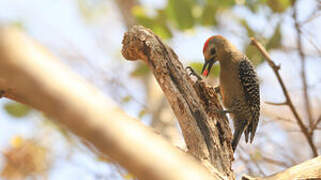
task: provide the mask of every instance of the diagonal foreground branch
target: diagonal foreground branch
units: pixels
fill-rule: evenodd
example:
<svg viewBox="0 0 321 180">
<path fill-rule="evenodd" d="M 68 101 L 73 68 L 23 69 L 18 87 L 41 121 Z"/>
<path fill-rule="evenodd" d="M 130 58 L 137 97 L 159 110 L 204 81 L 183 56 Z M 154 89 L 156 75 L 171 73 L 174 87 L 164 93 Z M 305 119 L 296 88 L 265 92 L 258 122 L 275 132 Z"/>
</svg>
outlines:
<svg viewBox="0 0 321 180">
<path fill-rule="evenodd" d="M 278 173 L 274 174 L 273 175 L 261 178 L 255 178 L 247 176 L 243 176 L 241 180 L 281 180 L 300 179 L 320 179 L 321 177 L 321 155 L 317 157 L 306 161 L 300 164 L 296 165 Z"/>
<path fill-rule="evenodd" d="M 284 95 L 286 99 L 286 105 L 288 105 L 295 118 L 300 129 L 307 141 L 312 151 L 314 157 L 318 156 L 317 148 L 316 147 L 313 141 L 313 134 L 310 133 L 307 127 L 306 127 L 293 104 L 287 89 L 279 73 L 279 71 L 280 67 L 275 64 L 268 53 L 265 49 L 255 38 L 251 38 L 251 42 L 260 52 L 265 58 L 268 63 L 274 72 L 279 82 L 282 89 Z"/>
<path fill-rule="evenodd" d="M 11 98 L 42 111 L 55 119 L 55 121 L 69 128 L 72 132 L 90 142 L 101 152 L 107 155 L 112 159 L 124 167 L 140 179 L 167 180 L 196 179 L 212 179 L 219 176 L 213 176 L 195 160 L 175 148 L 138 121 L 130 117 L 120 110 L 111 100 L 107 98 L 100 92 L 78 76 L 70 71 L 67 67 L 60 63 L 42 47 L 15 29 L 4 28 L 0 28 L 0 89 L 5 91 L 5 97 Z"/>
<path fill-rule="evenodd" d="M 188 150 L 192 155 L 206 164 L 212 164 L 219 172 L 232 179 L 234 178 L 231 168 L 231 162 L 233 158 L 233 153 L 231 147 L 231 133 L 226 116 L 222 116 L 216 113 L 215 110 L 222 109 L 213 88 L 207 87 L 204 81 L 193 82 L 187 74 L 185 70 L 174 51 L 162 42 L 159 37 L 149 30 L 141 26 L 135 26 L 128 32 L 124 34 L 122 54 L 127 60 L 136 60 L 140 59 L 144 61 L 148 64 L 164 93 L 179 122 L 185 141 Z"/>
<path fill-rule="evenodd" d="M 317 157 L 287 169 L 283 171 L 267 177 L 263 179 L 265 179 L 265 180 L 284 179 L 320 179 L 321 177 L 321 157 L 319 156 Z"/>
</svg>

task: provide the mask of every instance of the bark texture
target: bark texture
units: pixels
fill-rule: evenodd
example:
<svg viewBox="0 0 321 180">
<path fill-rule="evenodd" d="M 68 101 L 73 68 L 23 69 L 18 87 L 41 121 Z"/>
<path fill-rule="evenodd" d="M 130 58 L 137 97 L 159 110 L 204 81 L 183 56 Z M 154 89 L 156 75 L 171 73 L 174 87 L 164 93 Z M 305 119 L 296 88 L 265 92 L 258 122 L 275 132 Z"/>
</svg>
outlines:
<svg viewBox="0 0 321 180">
<path fill-rule="evenodd" d="M 188 152 L 208 166 L 212 164 L 212 173 L 217 169 L 224 177 L 231 179 L 235 179 L 231 168 L 231 164 L 233 157 L 233 153 L 231 147 L 231 133 L 226 116 L 221 115 L 215 112 L 222 109 L 215 92 L 213 88 L 207 86 L 204 81 L 192 81 L 174 51 L 161 41 L 158 36 L 149 30 L 141 26 L 133 26 L 124 36 L 122 54 L 128 60 L 136 60 L 140 59 L 147 62 L 164 93 L 179 122 L 188 151 Z"/>
</svg>

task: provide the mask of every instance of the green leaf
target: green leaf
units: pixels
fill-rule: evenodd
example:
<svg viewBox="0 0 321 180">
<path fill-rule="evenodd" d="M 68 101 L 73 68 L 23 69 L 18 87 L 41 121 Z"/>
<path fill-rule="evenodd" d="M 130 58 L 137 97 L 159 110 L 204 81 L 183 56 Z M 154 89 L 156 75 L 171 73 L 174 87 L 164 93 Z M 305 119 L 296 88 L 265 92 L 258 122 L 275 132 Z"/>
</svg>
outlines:
<svg viewBox="0 0 321 180">
<path fill-rule="evenodd" d="M 281 47 L 282 34 L 281 33 L 281 26 L 279 23 L 275 29 L 274 33 L 271 37 L 266 45 L 266 48 L 267 50 L 279 48 Z"/>
<path fill-rule="evenodd" d="M 9 114 L 14 117 L 19 118 L 26 116 L 31 110 L 32 109 L 27 106 L 19 103 L 14 102 L 10 102 L 6 104 L 5 104 L 4 108 L 8 114 Z"/>
<path fill-rule="evenodd" d="M 168 4 L 166 10 L 168 16 L 173 22 L 176 26 L 178 29 L 183 30 L 189 29 L 193 27 L 195 22 L 194 18 L 192 14 L 193 1 L 189 0 L 168 0 Z"/>
<path fill-rule="evenodd" d="M 147 75 L 150 71 L 148 67 L 145 63 L 140 63 L 140 64 L 136 66 L 134 70 L 132 71 L 130 75 L 133 77 L 139 77 Z"/>
<path fill-rule="evenodd" d="M 290 0 L 268 0 L 267 3 L 267 4 L 271 9 L 273 12 L 277 13 L 281 13 L 285 11 L 291 4 Z"/>
</svg>

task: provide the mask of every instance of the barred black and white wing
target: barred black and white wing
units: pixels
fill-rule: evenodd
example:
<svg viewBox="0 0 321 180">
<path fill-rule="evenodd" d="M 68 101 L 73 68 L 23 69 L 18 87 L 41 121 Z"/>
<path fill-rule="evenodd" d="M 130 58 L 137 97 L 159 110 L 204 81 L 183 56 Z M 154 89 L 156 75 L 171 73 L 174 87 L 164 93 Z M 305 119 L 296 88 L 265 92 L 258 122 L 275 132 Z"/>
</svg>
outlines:
<svg viewBox="0 0 321 180">
<path fill-rule="evenodd" d="M 250 114 L 251 119 L 248 119 L 249 123 L 247 127 L 244 132 L 246 142 L 248 142 L 248 138 L 250 133 L 251 133 L 250 142 L 252 143 L 253 140 L 255 135 L 259 120 L 260 112 L 260 99 L 259 84 L 256 73 L 255 74 L 254 68 L 250 61 L 245 57 L 244 56 L 244 60 L 241 61 L 239 65 L 239 77 L 243 88 L 244 94 L 248 107 L 250 110 L 251 116 Z"/>
</svg>

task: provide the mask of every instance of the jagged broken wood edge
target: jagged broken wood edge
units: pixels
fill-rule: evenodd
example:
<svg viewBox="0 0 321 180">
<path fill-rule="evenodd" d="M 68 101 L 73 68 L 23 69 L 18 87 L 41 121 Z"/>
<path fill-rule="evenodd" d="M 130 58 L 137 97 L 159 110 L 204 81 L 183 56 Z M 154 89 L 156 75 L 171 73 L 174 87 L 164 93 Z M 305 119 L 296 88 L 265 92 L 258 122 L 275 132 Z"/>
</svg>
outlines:
<svg viewBox="0 0 321 180">
<path fill-rule="evenodd" d="M 150 30 L 141 26 L 133 26 L 124 36 L 122 54 L 128 60 L 136 60 L 140 59 L 144 61 L 148 64 L 164 93 L 179 122 L 185 141 L 188 150 L 193 156 L 202 161 L 208 161 L 221 173 L 230 179 L 235 179 L 231 167 L 231 162 L 233 158 L 233 152 L 231 148 L 231 133 L 226 116 L 222 116 L 216 113 L 214 109 L 222 109 L 214 90 L 214 89 L 207 87 L 206 83 L 202 81 L 193 82 L 189 77 L 174 51 L 162 42 L 159 37 Z"/>
</svg>

